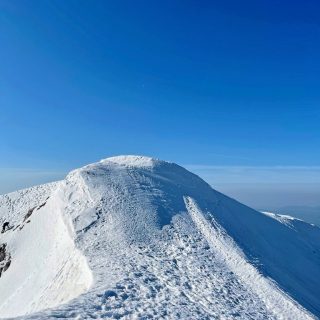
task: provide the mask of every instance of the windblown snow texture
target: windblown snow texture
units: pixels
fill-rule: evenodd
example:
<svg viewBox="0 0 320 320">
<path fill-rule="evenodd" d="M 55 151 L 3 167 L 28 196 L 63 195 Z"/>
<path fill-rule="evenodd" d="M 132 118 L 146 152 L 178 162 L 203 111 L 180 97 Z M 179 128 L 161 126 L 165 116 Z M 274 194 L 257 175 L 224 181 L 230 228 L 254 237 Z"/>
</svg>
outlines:
<svg viewBox="0 0 320 320">
<path fill-rule="evenodd" d="M 320 229 L 296 219 L 255 211 L 219 193 L 198 177 L 175 164 L 140 156 L 123 156 L 106 159 L 71 172 L 63 181 L 0 196 L 0 223 L 6 223 L 4 232 L 0 234 L 0 244 L 5 246 L 4 262 L 11 261 L 0 277 L 0 317 L 17 317 L 25 319 L 100 319 L 311 319 L 320 316 Z"/>
</svg>

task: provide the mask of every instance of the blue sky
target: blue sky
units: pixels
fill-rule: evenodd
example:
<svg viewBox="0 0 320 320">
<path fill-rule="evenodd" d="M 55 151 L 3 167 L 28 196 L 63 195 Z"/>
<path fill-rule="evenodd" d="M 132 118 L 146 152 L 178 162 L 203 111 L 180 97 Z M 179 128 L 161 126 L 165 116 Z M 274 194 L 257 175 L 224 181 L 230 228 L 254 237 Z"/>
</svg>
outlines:
<svg viewBox="0 0 320 320">
<path fill-rule="evenodd" d="M 234 196 L 243 186 L 260 184 L 262 195 L 266 187 L 261 184 L 295 185 L 306 193 L 305 185 L 309 186 L 319 182 L 320 108 L 319 76 L 320 72 L 320 30 L 319 19 L 320 5 L 318 1 L 183 1 L 49 1 L 43 0 L 33 1 L 1 0 L 0 5 L 0 60 L 0 137 L 0 193 L 62 177 L 68 170 L 112 155 L 123 154 L 145 154 L 187 165 L 223 191 L 236 189 Z M 237 177 L 229 172 L 240 169 Z"/>
</svg>

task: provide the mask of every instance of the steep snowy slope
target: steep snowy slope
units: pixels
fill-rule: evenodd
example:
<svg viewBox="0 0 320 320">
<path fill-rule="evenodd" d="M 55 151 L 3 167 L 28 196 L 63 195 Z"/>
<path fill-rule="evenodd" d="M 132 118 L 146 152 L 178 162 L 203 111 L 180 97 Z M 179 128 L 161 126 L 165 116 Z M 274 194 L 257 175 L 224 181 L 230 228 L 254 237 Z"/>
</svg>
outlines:
<svg viewBox="0 0 320 320">
<path fill-rule="evenodd" d="M 3 270 L 0 280 L 0 317 L 6 317 L 26 314 L 46 308 L 55 307 L 76 297 L 88 289 L 92 281 L 92 275 L 85 258 L 75 246 L 72 235 L 71 226 L 61 212 L 62 207 L 53 191 L 55 184 L 50 184 L 15 193 L 1 197 L 0 201 L 1 209 L 1 220 L 10 223 L 0 236 L 0 244 L 5 245 L 6 255 L 9 259 L 10 264 L 6 271 Z"/>
<path fill-rule="evenodd" d="M 12 317 L 23 315 L 24 319 L 64 318 L 75 319 L 105 318 L 144 319 L 214 319 L 310 319 L 320 314 L 320 229 L 298 220 L 277 217 L 257 212 L 215 191 L 201 179 L 177 165 L 145 157 L 131 156 L 121 156 L 107 159 L 71 172 L 63 181 L 0 197 L 0 218 L 2 223 L 9 222 L 9 229 L 0 235 L 0 246 L 5 243 L 4 264 L 10 261 L 0 278 L 0 317 Z"/>
</svg>

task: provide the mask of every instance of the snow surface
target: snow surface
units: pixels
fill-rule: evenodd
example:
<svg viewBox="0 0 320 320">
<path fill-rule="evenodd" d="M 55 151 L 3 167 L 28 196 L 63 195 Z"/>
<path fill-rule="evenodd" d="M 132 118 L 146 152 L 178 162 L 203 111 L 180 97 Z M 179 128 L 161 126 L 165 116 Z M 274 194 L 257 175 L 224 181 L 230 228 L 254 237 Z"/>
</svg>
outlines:
<svg viewBox="0 0 320 320">
<path fill-rule="evenodd" d="M 15 221 L 15 230 L 11 229 L 0 236 L 0 242 L 5 243 L 12 258 L 11 264 L 7 271 L 2 274 L 0 286 L 0 317 L 9 317 L 27 314 L 47 308 L 55 307 L 78 296 L 90 287 L 92 280 L 92 275 L 85 258 L 75 246 L 72 234 L 72 228 L 64 218 L 62 211 L 64 206 L 59 200 L 59 194 L 53 192 L 49 198 L 43 199 L 51 190 L 52 185 L 40 189 L 36 188 L 29 192 L 15 193 L 1 198 L 1 211 L 7 211 L 0 216 L 11 224 Z M 9 212 L 10 208 L 19 207 L 21 202 L 27 205 L 26 210 L 33 213 L 26 219 L 18 215 L 14 215 L 15 210 Z M 35 195 L 40 191 L 45 191 L 41 194 Z"/>
<path fill-rule="evenodd" d="M 255 211 L 219 193 L 198 177 L 177 165 L 147 157 L 135 156 L 123 156 L 109 158 L 73 171 L 62 181 L 21 191 L 0 197 L 0 222 L 9 221 L 14 228 L 0 235 L 0 243 L 6 243 L 12 259 L 11 265 L 0 278 L 0 317 L 13 317 L 21 315 L 23 319 L 48 319 L 52 318 L 85 319 L 309 319 L 320 316 L 320 229 L 299 220 L 277 217 Z M 33 213 L 23 222 L 25 215 L 35 206 Z"/>
</svg>

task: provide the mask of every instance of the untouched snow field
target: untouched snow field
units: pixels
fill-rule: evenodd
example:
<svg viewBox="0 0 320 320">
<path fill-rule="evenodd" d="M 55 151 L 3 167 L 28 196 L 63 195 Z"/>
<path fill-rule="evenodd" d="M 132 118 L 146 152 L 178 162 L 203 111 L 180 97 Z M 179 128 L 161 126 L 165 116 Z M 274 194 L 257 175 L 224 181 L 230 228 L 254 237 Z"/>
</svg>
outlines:
<svg viewBox="0 0 320 320">
<path fill-rule="evenodd" d="M 0 196 L 0 227 L 5 227 L 0 236 L 0 247 L 4 244 L 0 258 L 0 318 L 47 319 L 65 318 L 72 319 L 312 319 L 320 316 L 320 229 L 297 219 L 255 211 L 219 193 L 198 177 L 175 164 L 140 156 L 120 156 L 106 159 L 71 172 L 65 180 Z"/>
</svg>

